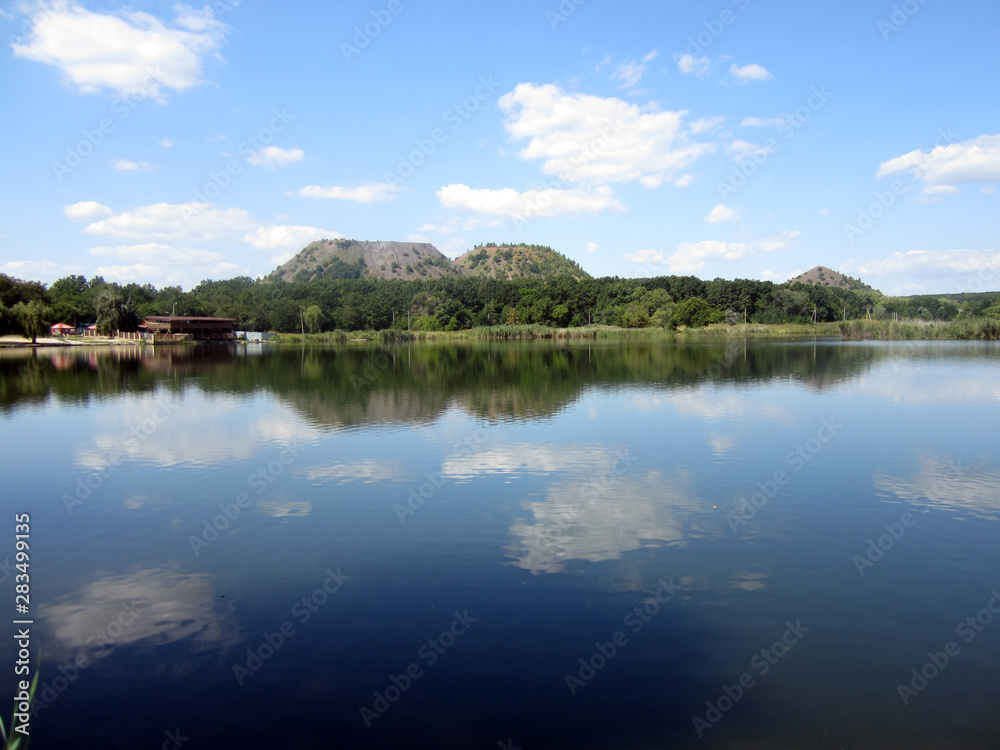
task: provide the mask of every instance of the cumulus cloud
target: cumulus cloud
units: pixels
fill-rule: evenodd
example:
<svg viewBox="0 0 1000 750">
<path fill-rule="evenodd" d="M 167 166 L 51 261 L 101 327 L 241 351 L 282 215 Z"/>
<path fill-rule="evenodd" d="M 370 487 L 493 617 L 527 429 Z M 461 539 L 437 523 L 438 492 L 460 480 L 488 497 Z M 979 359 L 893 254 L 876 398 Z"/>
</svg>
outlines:
<svg viewBox="0 0 1000 750">
<path fill-rule="evenodd" d="M 504 223 L 504 219 L 485 219 L 481 217 L 475 216 L 473 217 L 453 217 L 440 224 L 426 223 L 417 228 L 417 232 L 432 232 L 443 235 L 448 235 L 463 231 L 467 232 L 472 231 L 483 226 L 490 227 L 500 226 Z"/>
<path fill-rule="evenodd" d="M 614 197 L 610 187 L 600 187 L 593 190 L 558 189 L 534 190 L 519 192 L 513 189 L 474 189 L 462 184 L 453 184 L 441 188 L 437 194 L 442 206 L 446 208 L 467 210 L 488 215 L 522 219 L 527 218 L 582 214 L 596 214 L 609 209 L 623 211 L 625 207 Z"/>
<path fill-rule="evenodd" d="M 308 226 L 280 225 L 260 226 L 244 235 L 245 241 L 257 248 L 264 249 L 284 249 L 295 248 L 300 249 L 314 241 L 321 239 L 334 239 L 343 238 L 342 234 L 329 230 Z"/>
<path fill-rule="evenodd" d="M 245 210 L 234 208 L 224 209 L 207 202 L 195 202 L 184 204 L 154 204 L 116 213 L 111 209 L 92 200 L 67 206 L 64 210 L 69 218 L 92 222 L 82 230 L 89 235 L 136 240 L 147 243 L 128 246 L 126 248 L 164 248 L 156 241 L 185 242 L 241 241 L 259 249 L 270 250 L 298 250 L 313 241 L 323 238 L 333 239 L 342 238 L 342 234 L 328 229 L 297 225 L 264 225 L 259 223 Z"/>
<path fill-rule="evenodd" d="M 229 29 L 227 25 L 217 20 L 208 5 L 201 11 L 179 3 L 176 7 L 176 16 L 170 26 L 146 12 L 122 10 L 115 14 L 96 13 L 67 0 L 57 0 L 42 5 L 34 14 L 25 38 L 11 46 L 16 56 L 53 65 L 61 70 L 69 83 L 85 94 L 109 90 L 119 95 L 148 96 L 162 101 L 164 88 L 180 91 L 200 85 L 203 81 L 203 59 L 218 51 Z"/>
<path fill-rule="evenodd" d="M 153 243 L 112 247 L 95 247 L 88 251 L 103 264 L 94 270 L 95 274 L 120 283 L 151 283 L 158 286 L 177 285 L 190 288 L 206 278 L 231 278 L 247 271 L 221 253 L 184 247 L 176 247 Z"/>
<path fill-rule="evenodd" d="M 587 253 L 596 253 L 599 248 L 598 244 L 591 242 L 589 242 L 586 247 Z"/>
<path fill-rule="evenodd" d="M 729 262 L 741 260 L 761 252 L 770 252 L 788 248 L 799 235 L 798 231 L 786 231 L 773 238 L 747 242 L 730 242 L 710 240 L 694 243 L 683 242 L 674 253 L 667 255 L 659 251 L 647 249 L 623 256 L 628 262 L 645 265 L 666 265 L 671 273 L 682 274 L 692 274 L 698 272 L 710 262 L 723 261 Z"/>
<path fill-rule="evenodd" d="M 687 111 L 660 111 L 652 105 L 641 107 L 618 99 L 581 94 L 568 94 L 555 85 L 523 83 L 499 99 L 498 104 L 506 114 L 505 127 L 514 139 L 529 139 L 528 145 L 517 154 L 521 159 L 542 161 L 544 172 L 568 181 L 601 184 L 638 181 L 648 187 L 655 187 L 666 181 L 673 180 L 702 156 L 714 152 L 715 144 L 692 141 L 693 128 L 686 123 Z"/>
<path fill-rule="evenodd" d="M 918 149 L 880 164 L 877 174 L 879 178 L 902 172 L 908 172 L 924 184 L 924 193 L 930 195 L 957 191 L 957 185 L 972 183 L 984 183 L 1000 181 L 1000 135 L 983 135 L 976 138 L 961 142 L 938 146 L 928 152 Z"/>
<path fill-rule="evenodd" d="M 684 54 L 678 57 L 675 56 L 678 70 L 684 74 L 694 74 L 699 77 L 704 77 L 708 75 L 711 69 L 711 61 L 707 56 L 697 57 L 690 54 Z"/>
<path fill-rule="evenodd" d="M 719 130 L 724 124 L 725 120 L 725 116 L 716 116 L 703 118 L 696 120 L 691 123 L 690 130 L 691 134 L 697 134 Z"/>
<path fill-rule="evenodd" d="M 297 196 L 324 199 L 346 200 L 364 203 L 383 201 L 393 201 L 400 189 L 399 184 L 389 183 L 369 183 L 354 187 L 347 187 L 335 186 L 327 187 L 316 185 L 308 186 L 297 191 L 293 191 L 287 194 Z"/>
<path fill-rule="evenodd" d="M 152 171 L 160 167 L 159 166 L 148 162 L 138 162 L 125 159 L 112 160 L 112 165 L 116 172 Z"/>
<path fill-rule="evenodd" d="M 618 65 L 613 72 L 611 76 L 611 80 L 616 80 L 621 82 L 621 88 L 632 88 L 637 85 L 645 73 L 649 62 L 656 58 L 658 54 L 655 50 L 643 57 L 641 61 L 632 61 Z"/>
<path fill-rule="evenodd" d="M 114 213 L 114 210 L 95 201 L 83 201 L 65 207 L 64 212 L 67 217 L 74 220 L 82 220 L 91 221 L 95 219 L 109 216 Z"/>
<path fill-rule="evenodd" d="M 0 264 L 0 273 L 17 278 L 35 280 L 48 283 L 70 275 L 85 273 L 83 267 L 77 264 L 62 264 L 47 260 L 31 260 L 29 261 L 10 261 Z"/>
<path fill-rule="evenodd" d="M 192 202 L 184 204 L 172 204 L 162 203 L 138 207 L 130 211 L 124 211 L 92 223 L 83 230 L 87 234 L 138 240 L 196 241 L 208 241 L 238 238 L 255 226 L 249 213 L 241 209 L 223 209 L 206 202 Z"/>
<path fill-rule="evenodd" d="M 730 67 L 729 72 L 735 79 L 741 83 L 747 83 L 753 81 L 766 81 L 773 78 L 772 74 L 764 67 L 758 64 L 749 64 L 741 67 L 734 64 Z"/>
<path fill-rule="evenodd" d="M 930 281 L 938 291 L 986 291 L 1000 287 L 1000 250 L 984 249 L 977 250 L 961 249 L 941 250 L 913 250 L 906 252 L 897 252 L 885 258 L 864 260 L 849 259 L 842 264 L 842 272 L 860 277 L 883 277 L 902 283 L 915 280 L 914 288 L 921 289 Z"/>
<path fill-rule="evenodd" d="M 279 147 L 269 146 L 255 152 L 246 159 L 251 165 L 258 166 L 264 166 L 272 169 L 276 169 L 285 166 L 290 163 L 301 161 L 304 157 L 304 151 L 299 148 L 284 149 Z"/>
<path fill-rule="evenodd" d="M 734 209 L 727 207 L 723 204 L 719 204 L 713 208 L 709 215 L 705 217 L 705 221 L 709 223 L 715 224 L 731 222 L 738 222 L 742 219 L 740 212 Z"/>
</svg>

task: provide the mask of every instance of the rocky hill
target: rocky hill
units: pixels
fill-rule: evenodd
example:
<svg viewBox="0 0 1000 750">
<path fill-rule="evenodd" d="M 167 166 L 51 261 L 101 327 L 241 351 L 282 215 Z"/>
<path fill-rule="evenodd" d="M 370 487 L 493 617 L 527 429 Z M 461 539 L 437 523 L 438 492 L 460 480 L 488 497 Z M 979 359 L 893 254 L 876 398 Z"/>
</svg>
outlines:
<svg viewBox="0 0 1000 750">
<path fill-rule="evenodd" d="M 874 291 L 873 288 L 859 280 L 842 274 L 824 266 L 820 265 L 804 273 L 789 280 L 788 284 L 799 283 L 860 291 Z"/>
<path fill-rule="evenodd" d="M 507 279 L 525 277 L 538 277 L 547 278 L 559 276 L 571 276 L 578 279 L 591 277 L 577 263 L 547 246 L 529 245 L 496 245 L 490 244 L 479 246 L 456 259 L 453 264 L 464 275 L 469 276 Z"/>
<path fill-rule="evenodd" d="M 303 281 L 329 279 L 373 277 L 387 279 L 428 279 L 459 275 L 452 262 L 432 245 L 424 243 L 368 241 L 339 239 L 313 242 L 271 274 L 270 279 L 281 278 L 287 281 Z"/>
<path fill-rule="evenodd" d="M 339 239 L 313 242 L 272 273 L 268 278 L 295 281 L 350 278 L 417 279 L 431 279 L 449 276 L 489 277 L 506 279 L 523 277 L 544 278 L 559 276 L 571 276 L 578 279 L 591 277 L 578 264 L 549 247 L 532 245 L 480 245 L 452 262 L 431 244 L 404 242 L 380 242 Z"/>
</svg>

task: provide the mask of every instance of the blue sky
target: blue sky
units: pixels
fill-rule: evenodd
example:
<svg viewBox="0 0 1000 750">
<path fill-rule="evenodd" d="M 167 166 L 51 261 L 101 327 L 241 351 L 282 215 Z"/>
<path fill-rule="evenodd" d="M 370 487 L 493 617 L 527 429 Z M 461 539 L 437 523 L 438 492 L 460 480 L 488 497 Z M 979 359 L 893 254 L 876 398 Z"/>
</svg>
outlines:
<svg viewBox="0 0 1000 750">
<path fill-rule="evenodd" d="M 139 1 L 128 5 L 89 1 L 1 5 L 4 40 L 0 93 L 4 106 L 0 192 L 0 272 L 49 282 L 71 273 L 189 288 L 203 279 L 265 274 L 316 238 L 429 241 L 452 258 L 484 241 L 549 244 L 595 275 L 648 276 L 675 273 L 782 281 L 819 263 L 861 278 L 888 293 L 1000 290 L 1000 99 L 998 92 L 1000 5 L 982 0 L 855 0 L 821 5 L 778 0 L 612 3 L 590 0 L 489 4 L 400 0 L 351 3 L 216 1 L 206 6 Z"/>
</svg>

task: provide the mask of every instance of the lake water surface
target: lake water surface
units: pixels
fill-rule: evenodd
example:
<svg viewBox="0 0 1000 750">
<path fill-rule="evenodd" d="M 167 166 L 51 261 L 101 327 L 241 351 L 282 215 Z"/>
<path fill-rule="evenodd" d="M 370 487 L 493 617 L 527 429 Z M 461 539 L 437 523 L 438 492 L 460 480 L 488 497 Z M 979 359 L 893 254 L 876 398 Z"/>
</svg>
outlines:
<svg viewBox="0 0 1000 750">
<path fill-rule="evenodd" d="M 1000 348 L 988 343 L 740 342 L 717 344 L 614 342 L 373 346 L 295 349 L 162 347 L 143 353 L 69 349 L 1 353 L 0 395 L 3 478 L 0 560 L 14 561 L 14 513 L 30 513 L 33 645 L 41 648 L 42 680 L 32 732 L 33 748 L 404 748 L 1000 748 Z M 14 685 L 14 648 L 0 650 L 0 695 L 6 722 Z M 15 579 L 4 570 L 2 590 L 13 604 Z"/>
</svg>

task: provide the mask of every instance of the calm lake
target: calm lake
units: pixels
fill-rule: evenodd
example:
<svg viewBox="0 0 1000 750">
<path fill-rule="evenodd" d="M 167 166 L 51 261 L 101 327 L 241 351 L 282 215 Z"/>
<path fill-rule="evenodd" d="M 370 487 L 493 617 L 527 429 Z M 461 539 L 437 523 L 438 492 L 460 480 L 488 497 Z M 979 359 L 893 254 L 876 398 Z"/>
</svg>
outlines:
<svg viewBox="0 0 1000 750">
<path fill-rule="evenodd" d="M 1000 733 L 1000 346 L 970 343 L 731 342 L 723 344 L 586 342 L 570 343 L 364 345 L 302 349 L 162 347 L 144 352 L 70 349 L 0 352 L 0 436 L 3 448 L 3 589 L 13 615 L 15 514 L 30 513 L 32 649 L 40 649 L 42 668 L 32 748 L 246 748 L 278 744 L 295 748 L 999 748 Z M 0 650 L 0 706 L 6 723 L 14 690 L 16 648 Z"/>
</svg>

